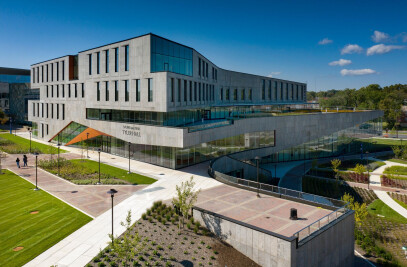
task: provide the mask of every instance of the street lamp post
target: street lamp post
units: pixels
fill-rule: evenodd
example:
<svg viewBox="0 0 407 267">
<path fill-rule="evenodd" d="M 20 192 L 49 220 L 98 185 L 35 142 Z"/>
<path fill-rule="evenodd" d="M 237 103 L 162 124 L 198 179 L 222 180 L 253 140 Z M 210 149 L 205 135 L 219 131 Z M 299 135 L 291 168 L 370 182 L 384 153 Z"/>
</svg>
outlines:
<svg viewBox="0 0 407 267">
<path fill-rule="evenodd" d="M 34 154 L 36 158 L 36 189 L 35 187 L 34 191 L 39 191 L 40 189 L 38 187 L 38 174 L 37 170 L 38 162 L 38 155 L 39 155 L 38 153 L 34 153 Z"/>
<path fill-rule="evenodd" d="M 58 172 L 58 176 L 60 176 L 60 166 L 59 162 L 60 160 L 59 156 L 60 154 L 60 148 L 61 144 L 59 143 L 57 144 L 58 150 L 58 155 L 57 162 Z"/>
<path fill-rule="evenodd" d="M 129 163 L 129 167 L 128 174 L 132 173 L 131 172 L 130 167 L 130 155 L 131 157 L 130 152 L 131 144 L 132 143 L 128 142 L 128 153 Z"/>
<path fill-rule="evenodd" d="M 32 130 L 29 126 L 28 131 L 29 129 L 30 139 L 30 151 L 29 149 L 31 155 L 32 150 L 31 141 Z"/>
<path fill-rule="evenodd" d="M 87 139 L 86 138 L 87 148 L 87 158 L 89 158 L 88 154 L 89 142 L 88 144 L 89 133 L 86 133 Z"/>
<path fill-rule="evenodd" d="M 10 124 L 10 134 L 12 134 L 12 120 L 11 116 L 9 120 Z"/>
<path fill-rule="evenodd" d="M 255 159 L 257 163 L 257 197 L 260 197 L 259 192 L 259 186 L 260 188 L 259 179 L 259 162 L 261 158 L 257 156 L 256 155 Z"/>
<path fill-rule="evenodd" d="M 112 231 L 111 235 L 112 241 L 112 246 L 113 244 L 114 239 L 113 224 L 113 213 L 114 215 L 113 210 L 114 206 L 113 204 L 114 194 L 118 192 L 118 191 L 114 189 L 110 189 L 107 193 L 111 195 L 111 199 L 112 211 Z"/>
<path fill-rule="evenodd" d="M 97 184 L 100 185 L 101 183 L 100 179 L 101 175 L 100 168 L 100 156 L 101 150 L 99 147 L 98 151 L 99 157 L 99 180 Z"/>
</svg>

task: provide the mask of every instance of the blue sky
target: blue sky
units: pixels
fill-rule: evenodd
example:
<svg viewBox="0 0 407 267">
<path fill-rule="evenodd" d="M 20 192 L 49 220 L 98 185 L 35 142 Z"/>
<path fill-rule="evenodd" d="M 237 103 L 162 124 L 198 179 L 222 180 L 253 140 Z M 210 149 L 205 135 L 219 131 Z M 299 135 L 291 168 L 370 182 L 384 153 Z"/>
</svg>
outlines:
<svg viewBox="0 0 407 267">
<path fill-rule="evenodd" d="M 151 32 L 194 48 L 222 68 L 308 83 L 308 90 L 318 90 L 356 88 L 374 83 L 384 86 L 396 83 L 407 84 L 407 20 L 405 16 L 407 1 L 365 1 L 361 0 L 343 1 L 210 1 L 119 1 L 22 1 L 0 1 L 0 66 L 22 68 L 27 68 L 34 63 L 69 54 L 75 54 L 79 51 Z M 340 54 L 348 44 L 355 45 L 344 50 L 352 53 Z M 332 41 L 325 44 L 319 44 L 325 37 Z M 332 66 L 328 63 L 345 59 Z"/>
</svg>

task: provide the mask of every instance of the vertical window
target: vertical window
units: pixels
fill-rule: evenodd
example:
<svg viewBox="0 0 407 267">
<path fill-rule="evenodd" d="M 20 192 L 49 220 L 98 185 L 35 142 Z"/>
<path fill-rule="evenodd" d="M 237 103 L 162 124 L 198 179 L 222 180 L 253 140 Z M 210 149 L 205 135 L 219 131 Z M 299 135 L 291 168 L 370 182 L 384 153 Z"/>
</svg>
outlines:
<svg viewBox="0 0 407 267">
<path fill-rule="evenodd" d="M 171 102 L 172 102 L 176 101 L 173 99 L 175 98 L 174 95 L 175 91 L 174 93 L 174 78 L 171 78 Z"/>
<path fill-rule="evenodd" d="M 44 118 L 44 103 L 41 103 L 41 117 Z"/>
<path fill-rule="evenodd" d="M 46 103 L 46 118 L 49 118 L 49 105 L 50 104 Z"/>
<path fill-rule="evenodd" d="M 153 87 L 152 78 L 149 78 L 148 81 L 148 102 L 152 102 L 153 100 Z"/>
<path fill-rule="evenodd" d="M 228 89 L 226 89 L 226 100 L 230 100 L 230 90 Z"/>
<path fill-rule="evenodd" d="M 237 98 L 237 89 L 234 89 L 233 97 L 233 101 L 234 99 L 236 102 Z"/>
<path fill-rule="evenodd" d="M 140 102 L 140 88 L 141 90 L 140 85 L 140 79 L 136 79 L 136 102 Z M 172 78 L 172 82 L 173 84 L 173 80 Z"/>
<path fill-rule="evenodd" d="M 189 89 L 190 102 L 192 102 L 193 97 L 192 96 L 192 81 L 190 81 L 189 83 L 189 87 L 190 91 Z"/>
<path fill-rule="evenodd" d="M 77 98 L 78 96 L 77 87 L 77 83 L 75 83 L 75 87 L 74 91 L 75 89 L 74 94 L 75 94 L 74 97 Z"/>
<path fill-rule="evenodd" d="M 185 80 L 184 81 L 184 102 L 187 102 L 187 82 L 189 81 Z"/>
<path fill-rule="evenodd" d="M 35 71 L 37 69 L 33 68 L 33 80 L 32 78 L 33 82 L 34 84 L 35 82 L 35 76 L 36 78 Z"/>
<path fill-rule="evenodd" d="M 249 89 L 249 100 L 252 100 L 252 89 Z"/>
<path fill-rule="evenodd" d="M 128 71 L 129 69 L 129 45 L 126 45 L 125 48 L 125 71 Z"/>
<path fill-rule="evenodd" d="M 181 79 L 178 79 L 178 102 L 181 102 Z"/>
<path fill-rule="evenodd" d="M 37 67 L 37 84 L 39 81 L 39 67 Z"/>
<path fill-rule="evenodd" d="M 206 78 L 208 78 L 208 63 L 206 63 Z"/>
<path fill-rule="evenodd" d="M 114 51 L 115 49 L 115 72 L 118 72 L 119 67 L 118 63 L 119 65 L 119 48 L 115 48 Z"/>
<path fill-rule="evenodd" d="M 129 91 L 128 84 L 128 80 L 126 80 L 124 81 L 125 89 L 125 101 L 128 102 L 129 100 Z"/>
<path fill-rule="evenodd" d="M 41 82 L 44 82 L 44 66 L 41 66 Z"/>
<path fill-rule="evenodd" d="M 97 89 L 97 101 L 100 101 L 100 83 L 98 82 L 96 83 Z"/>
<path fill-rule="evenodd" d="M 54 105 L 55 104 L 51 104 L 51 117 L 53 120 L 54 116 L 54 107 L 53 109 Z"/>
<path fill-rule="evenodd" d="M 268 99 L 271 100 L 272 96 L 272 90 L 271 86 L 272 82 L 273 81 L 269 80 L 268 93 Z"/>
<path fill-rule="evenodd" d="M 65 61 L 60 62 L 62 63 L 62 79 L 64 82 L 65 78 Z"/>
<path fill-rule="evenodd" d="M 199 83 L 199 92 L 198 97 L 199 95 L 199 101 L 201 101 L 201 83 Z"/>
<path fill-rule="evenodd" d="M 50 125 L 46 124 L 46 135 L 50 134 L 49 133 L 49 126 Z"/>
<path fill-rule="evenodd" d="M 62 120 L 65 120 L 65 104 L 62 104 Z"/>
<path fill-rule="evenodd" d="M 59 104 L 56 104 L 56 119 L 59 119 Z"/>
<path fill-rule="evenodd" d="M 39 111 L 40 113 L 39 107 L 39 103 L 37 103 L 37 117 L 41 116 L 40 115 L 40 114 Z"/>
<path fill-rule="evenodd" d="M 52 99 L 54 96 L 54 92 L 53 85 L 51 85 L 51 95 Z"/>
<path fill-rule="evenodd" d="M 92 73 L 92 54 L 88 54 L 88 59 L 89 71 L 89 75 L 93 74 Z"/>
<path fill-rule="evenodd" d="M 114 81 L 115 92 L 114 96 L 115 94 L 115 100 L 116 102 L 119 101 L 119 92 L 118 85 L 118 81 Z"/>
<path fill-rule="evenodd" d="M 35 116 L 35 103 L 33 103 L 33 116 Z"/>
<path fill-rule="evenodd" d="M 275 81 L 274 84 L 274 99 L 276 102 L 277 98 L 277 81 Z"/>
<path fill-rule="evenodd" d="M 51 64 L 51 81 L 53 81 L 54 68 L 54 64 L 52 62 Z"/>
<path fill-rule="evenodd" d="M 107 80 L 105 83 L 105 101 L 109 101 L 109 83 Z"/>
<path fill-rule="evenodd" d="M 96 56 L 97 54 L 97 74 L 100 74 L 100 52 L 97 52 Z"/>
<path fill-rule="evenodd" d="M 62 89 L 62 98 L 65 98 L 65 91 L 64 84 L 61 85 Z"/>
<path fill-rule="evenodd" d="M 71 98 L 71 84 L 68 84 L 68 98 Z"/>
<path fill-rule="evenodd" d="M 81 84 L 82 98 L 86 97 L 85 96 L 85 94 L 84 83 Z"/>
<path fill-rule="evenodd" d="M 59 62 L 54 63 L 56 64 L 56 81 L 59 81 Z"/>
<path fill-rule="evenodd" d="M 280 100 L 283 100 L 283 82 L 280 82 Z"/>
<path fill-rule="evenodd" d="M 245 98 L 245 89 L 242 89 L 241 94 L 241 100 L 243 100 L 244 102 Z"/>
<path fill-rule="evenodd" d="M 105 50 L 105 73 L 109 73 L 109 50 Z"/>
<path fill-rule="evenodd" d="M 296 88 L 296 100 L 300 99 L 299 98 L 299 88 L 297 83 Z"/>
<path fill-rule="evenodd" d="M 197 82 L 194 82 L 194 101 L 197 101 Z"/>
<path fill-rule="evenodd" d="M 203 96 L 202 99 L 204 102 L 206 98 L 205 93 L 206 88 L 204 83 L 202 83 L 202 92 Z"/>
<path fill-rule="evenodd" d="M 287 82 L 285 85 L 285 99 L 288 100 L 289 98 L 289 87 L 288 89 L 289 86 Z"/>
<path fill-rule="evenodd" d="M 262 87 L 261 96 L 262 100 L 265 100 L 265 80 L 262 80 Z"/>
<path fill-rule="evenodd" d="M 220 93 L 220 100 L 223 101 L 223 88 L 221 88 Z"/>
<path fill-rule="evenodd" d="M 56 85 L 56 97 L 59 98 L 59 87 L 60 86 Z"/>
<path fill-rule="evenodd" d="M 48 76 L 49 78 L 49 66 L 47 63 L 46 68 L 46 79 L 47 83 L 49 80 Z"/>
<path fill-rule="evenodd" d="M 198 58 L 198 63 L 199 61 L 198 68 L 198 74 L 200 77 L 201 73 L 201 58 Z"/>
<path fill-rule="evenodd" d="M 46 89 L 46 96 L 48 99 L 49 95 L 49 88 L 47 84 Z"/>
</svg>

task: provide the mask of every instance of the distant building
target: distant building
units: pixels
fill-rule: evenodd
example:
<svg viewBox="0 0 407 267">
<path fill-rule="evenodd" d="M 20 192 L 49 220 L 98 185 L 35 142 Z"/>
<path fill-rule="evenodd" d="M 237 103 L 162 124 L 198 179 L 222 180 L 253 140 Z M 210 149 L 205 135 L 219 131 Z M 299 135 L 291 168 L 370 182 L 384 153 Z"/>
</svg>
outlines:
<svg viewBox="0 0 407 267">
<path fill-rule="evenodd" d="M 6 114 L 12 118 L 19 123 L 28 123 L 28 100 L 34 100 L 39 99 L 39 89 L 30 90 L 30 70 L 26 69 L 22 69 L 8 68 L 0 67 L 0 109 L 4 110 Z"/>
</svg>

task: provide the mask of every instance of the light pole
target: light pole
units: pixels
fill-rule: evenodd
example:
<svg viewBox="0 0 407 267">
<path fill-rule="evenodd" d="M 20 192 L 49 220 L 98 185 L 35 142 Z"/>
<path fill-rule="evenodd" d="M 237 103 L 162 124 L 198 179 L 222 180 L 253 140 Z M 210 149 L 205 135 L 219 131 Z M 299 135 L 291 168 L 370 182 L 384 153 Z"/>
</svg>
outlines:
<svg viewBox="0 0 407 267">
<path fill-rule="evenodd" d="M 89 142 L 88 144 L 89 133 L 86 133 L 87 139 L 86 138 L 87 148 L 87 158 L 89 158 L 88 154 Z"/>
<path fill-rule="evenodd" d="M 10 116 L 9 120 L 10 124 L 10 134 L 12 134 L 12 119 Z"/>
<path fill-rule="evenodd" d="M 255 159 L 257 163 L 257 197 L 260 197 L 259 192 L 259 186 L 260 188 L 259 179 L 259 162 L 261 158 L 257 156 L 256 155 Z"/>
<path fill-rule="evenodd" d="M 128 174 L 132 173 L 131 172 L 130 167 L 130 152 L 131 144 L 132 143 L 128 142 L 128 151 L 129 163 L 129 167 Z"/>
<path fill-rule="evenodd" d="M 113 228 L 113 209 L 114 205 L 113 204 L 114 194 L 118 192 L 118 191 L 114 189 L 110 189 L 107 193 L 111 195 L 112 212 L 112 234 L 111 232 L 112 240 L 112 247 L 113 245 L 114 237 L 113 233 L 114 235 Z"/>
<path fill-rule="evenodd" d="M 100 169 L 100 156 L 101 150 L 99 147 L 98 151 L 99 157 L 99 180 L 97 184 L 100 185 L 101 183 L 100 178 L 101 174 Z"/>
<path fill-rule="evenodd" d="M 30 151 L 29 149 L 31 155 L 31 138 L 32 132 L 32 128 L 28 127 L 29 132 L 30 136 Z"/>
<path fill-rule="evenodd" d="M 34 191 L 39 191 L 40 189 L 38 187 L 38 174 L 37 170 L 38 162 L 38 155 L 39 155 L 38 153 L 34 153 L 34 154 L 36 158 L 36 189 L 35 187 Z"/>
<path fill-rule="evenodd" d="M 57 144 L 58 150 L 58 155 L 57 162 L 58 172 L 58 176 L 60 176 L 60 166 L 59 162 L 60 160 L 59 156 L 60 152 L 60 148 L 61 144 L 59 143 Z"/>
</svg>

